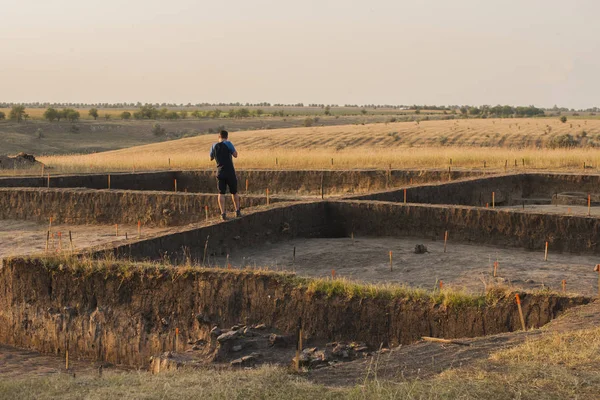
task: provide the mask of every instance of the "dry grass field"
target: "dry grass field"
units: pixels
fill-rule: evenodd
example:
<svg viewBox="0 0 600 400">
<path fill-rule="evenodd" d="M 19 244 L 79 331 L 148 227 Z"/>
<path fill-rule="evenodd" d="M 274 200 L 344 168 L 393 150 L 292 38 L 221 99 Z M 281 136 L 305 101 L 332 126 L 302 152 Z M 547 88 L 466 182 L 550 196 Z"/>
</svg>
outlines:
<svg viewBox="0 0 600 400">
<path fill-rule="evenodd" d="M 537 118 L 533 119 L 477 119 L 387 123 L 261 130 L 232 133 L 230 137 L 241 155 L 235 164 L 240 168 L 273 168 L 296 169 L 331 168 L 447 168 L 452 158 L 452 168 L 485 168 L 504 169 L 506 163 L 509 170 L 516 168 L 561 170 L 570 169 L 595 168 L 600 164 L 600 153 L 596 148 L 600 143 L 600 120 L 574 120 L 563 123 L 556 118 Z M 214 164 L 207 158 L 210 147 L 217 135 L 200 136 L 88 155 L 48 156 L 41 160 L 58 172 L 126 171 L 170 168 L 211 168 Z M 554 148 L 559 139 L 571 134 L 571 147 Z"/>
</svg>

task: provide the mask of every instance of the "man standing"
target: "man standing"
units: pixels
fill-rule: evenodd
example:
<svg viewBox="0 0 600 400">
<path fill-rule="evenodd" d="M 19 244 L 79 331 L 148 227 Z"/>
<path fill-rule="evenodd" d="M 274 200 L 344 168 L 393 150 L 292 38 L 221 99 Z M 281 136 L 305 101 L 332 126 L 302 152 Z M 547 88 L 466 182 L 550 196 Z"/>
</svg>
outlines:
<svg viewBox="0 0 600 400">
<path fill-rule="evenodd" d="M 228 131 L 222 130 L 219 134 L 219 141 L 213 145 L 210 152 L 211 161 L 216 159 L 217 167 L 217 177 L 219 194 L 218 199 L 222 220 L 226 220 L 225 194 L 228 186 L 232 197 L 236 212 L 236 217 L 241 217 L 240 206 L 240 198 L 237 192 L 237 179 L 232 159 L 232 156 L 237 158 L 238 154 L 233 144 L 228 139 Z"/>
</svg>

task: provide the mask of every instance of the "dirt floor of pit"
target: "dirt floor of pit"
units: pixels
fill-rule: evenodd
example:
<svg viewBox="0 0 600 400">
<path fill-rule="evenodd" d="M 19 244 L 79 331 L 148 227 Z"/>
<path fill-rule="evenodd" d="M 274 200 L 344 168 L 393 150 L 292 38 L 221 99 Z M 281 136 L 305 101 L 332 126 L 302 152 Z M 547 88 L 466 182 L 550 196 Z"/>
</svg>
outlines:
<svg viewBox="0 0 600 400">
<path fill-rule="evenodd" d="M 125 233 L 131 239 L 137 239 L 137 226 L 125 225 L 119 225 L 119 236 L 116 236 L 116 225 L 74 225 L 60 224 L 51 226 L 51 231 L 54 235 L 49 242 L 49 251 L 55 254 L 61 250 L 66 252 L 70 251 L 69 231 L 71 231 L 75 251 L 98 245 L 104 245 L 125 240 Z M 13 220 L 2 220 L 0 224 L 0 259 L 6 257 L 45 253 L 47 233 L 50 225 L 31 221 Z M 169 228 L 158 228 L 142 227 L 142 237 L 151 236 L 168 232 Z M 59 231 L 63 237 L 59 240 Z"/>
<path fill-rule="evenodd" d="M 230 254 L 230 261 L 234 267 L 250 266 L 265 267 L 274 270 L 295 271 L 298 275 L 316 277 L 331 277 L 331 271 L 335 269 L 336 276 L 358 281 L 377 283 L 394 283 L 431 289 L 436 288 L 440 279 L 446 287 L 463 288 L 470 292 L 479 293 L 484 291 L 484 284 L 497 283 L 510 284 L 518 288 L 531 289 L 549 288 L 555 290 L 562 290 L 562 280 L 565 279 L 567 292 L 593 296 L 597 293 L 597 274 L 593 269 L 599 260 L 597 256 L 584 256 L 549 252 L 548 261 L 544 261 L 544 252 L 511 248 L 453 243 L 450 238 L 445 254 L 443 240 L 435 241 L 411 238 L 361 238 L 347 238 L 321 239 L 297 239 L 280 243 L 262 245 L 235 251 Z M 416 244 L 424 244 L 429 249 L 427 254 L 414 254 Z M 225 257 L 210 258 L 210 263 L 224 266 L 227 262 Z M 493 264 L 498 261 L 498 278 L 492 278 Z M 393 251 L 393 270 L 390 272 L 389 251 Z M 293 263 L 294 247 L 296 248 L 296 259 Z"/>
<path fill-rule="evenodd" d="M 520 211 L 528 213 L 549 214 L 571 215 L 576 216 L 588 216 L 588 206 L 566 205 L 549 205 L 525 205 L 525 207 L 519 206 L 510 206 L 496 207 L 496 209 L 503 210 Z M 590 208 L 590 216 L 595 217 L 600 217 L 600 207 L 593 207 Z"/>
</svg>

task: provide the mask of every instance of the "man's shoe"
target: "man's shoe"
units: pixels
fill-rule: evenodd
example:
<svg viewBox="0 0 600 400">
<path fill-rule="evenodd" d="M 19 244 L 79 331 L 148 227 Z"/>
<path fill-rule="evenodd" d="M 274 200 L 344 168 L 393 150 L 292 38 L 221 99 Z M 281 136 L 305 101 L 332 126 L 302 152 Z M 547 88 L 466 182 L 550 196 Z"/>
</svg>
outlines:
<svg viewBox="0 0 600 400">
<path fill-rule="evenodd" d="M 239 210 L 236 210 L 236 218 L 238 218 L 242 216 L 241 214 L 241 210 L 237 209 Z"/>
<path fill-rule="evenodd" d="M 224 214 L 221 214 L 221 217 L 222 221 L 226 221 L 227 219 L 226 213 L 222 213 Z"/>
</svg>

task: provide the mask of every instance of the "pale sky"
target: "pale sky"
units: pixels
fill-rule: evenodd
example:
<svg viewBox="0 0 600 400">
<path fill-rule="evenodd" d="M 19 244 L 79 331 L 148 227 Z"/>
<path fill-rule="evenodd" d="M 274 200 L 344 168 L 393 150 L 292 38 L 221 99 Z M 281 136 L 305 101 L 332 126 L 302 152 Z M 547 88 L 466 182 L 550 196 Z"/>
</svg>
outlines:
<svg viewBox="0 0 600 400">
<path fill-rule="evenodd" d="M 101 102 L 280 102 L 378 104 L 499 104 L 582 107 L 600 106 L 600 2 L 591 0 L 554 1 L 522 0 L 487 1 L 481 0 L 296 0 L 161 1 L 149 0 L 21 0 L 0 0 L 0 101 Z"/>
</svg>

